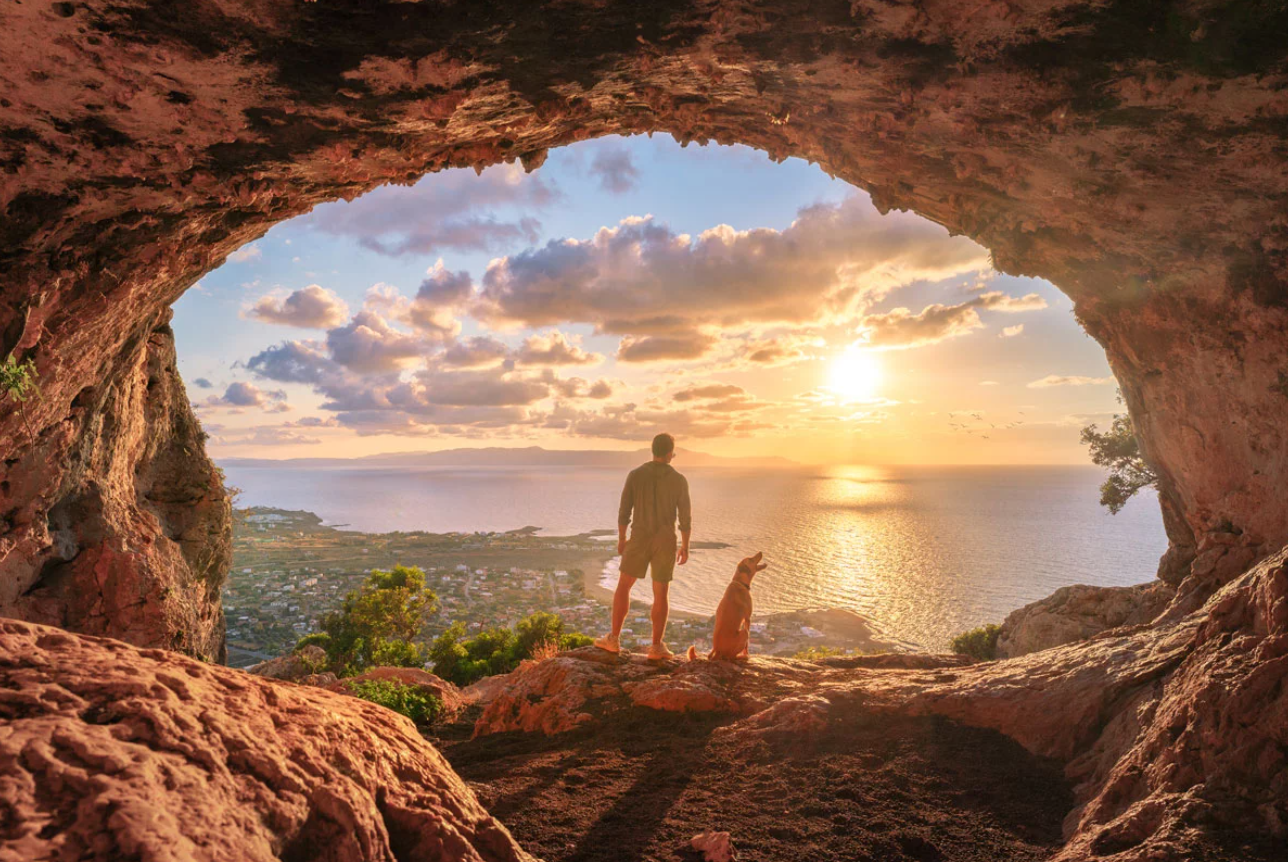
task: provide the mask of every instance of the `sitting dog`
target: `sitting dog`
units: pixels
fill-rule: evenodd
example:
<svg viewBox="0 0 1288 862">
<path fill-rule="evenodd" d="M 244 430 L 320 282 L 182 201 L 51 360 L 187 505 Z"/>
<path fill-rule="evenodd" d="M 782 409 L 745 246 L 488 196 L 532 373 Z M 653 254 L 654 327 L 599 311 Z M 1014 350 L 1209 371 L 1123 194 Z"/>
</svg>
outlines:
<svg viewBox="0 0 1288 862">
<path fill-rule="evenodd" d="M 726 660 L 748 657 L 750 623 L 753 605 L 750 587 L 754 575 L 767 568 L 768 564 L 762 563 L 763 551 L 744 559 L 739 564 L 717 608 L 712 639 L 713 648 L 707 658 Z M 687 657 L 691 661 L 696 658 L 696 647 L 690 646 Z"/>
</svg>

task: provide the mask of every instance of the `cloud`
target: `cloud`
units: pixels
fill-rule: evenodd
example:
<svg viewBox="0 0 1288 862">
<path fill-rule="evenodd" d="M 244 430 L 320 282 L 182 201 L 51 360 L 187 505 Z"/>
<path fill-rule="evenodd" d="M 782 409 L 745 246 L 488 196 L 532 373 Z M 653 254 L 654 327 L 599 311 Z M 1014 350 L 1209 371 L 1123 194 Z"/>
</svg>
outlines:
<svg viewBox="0 0 1288 862">
<path fill-rule="evenodd" d="M 934 281 L 988 267 L 988 252 L 966 238 L 949 236 L 942 228 L 915 216 L 899 214 L 882 217 L 864 195 L 855 195 L 838 204 L 819 204 L 801 210 L 792 225 L 781 231 L 765 228 L 739 231 L 722 224 L 695 236 L 678 234 L 649 216 L 624 218 L 617 226 L 601 228 L 591 239 L 562 239 L 490 262 L 473 313 L 483 321 L 498 325 L 539 327 L 571 322 L 593 324 L 599 332 L 632 336 L 638 342 L 646 336 L 693 337 L 705 327 L 760 328 L 776 325 L 809 325 L 848 320 L 897 287 L 921 280 Z M 624 350 L 626 356 L 652 352 L 662 345 Z M 703 355 L 691 339 L 685 359 Z"/>
<path fill-rule="evenodd" d="M 343 324 L 349 314 L 349 307 L 336 294 L 316 284 L 312 284 L 291 293 L 284 298 L 272 295 L 265 295 L 243 312 L 243 316 L 271 324 L 304 328 L 328 329 Z"/>
<path fill-rule="evenodd" d="M 253 356 L 246 363 L 247 368 L 260 377 L 279 382 L 288 383 L 321 384 L 326 377 L 341 373 L 340 366 L 327 356 L 323 345 L 315 341 L 292 340 L 268 348 Z"/>
<path fill-rule="evenodd" d="M 595 153 L 588 171 L 590 175 L 598 178 L 601 189 L 614 194 L 623 194 L 633 190 L 637 186 L 641 173 L 635 166 L 630 152 L 624 147 L 614 144 L 600 145 Z"/>
<path fill-rule="evenodd" d="M 909 309 L 900 307 L 884 313 L 867 315 L 859 322 L 858 331 L 869 347 L 880 349 L 906 349 L 920 347 L 967 334 L 983 326 L 976 309 L 985 309 L 1007 313 L 1018 313 L 1047 307 L 1045 300 L 1037 294 L 1031 293 L 1021 297 L 1014 297 L 999 291 L 991 291 L 956 305 L 932 304 L 915 314 Z"/>
<path fill-rule="evenodd" d="M 509 349 L 506 344 L 490 336 L 473 336 L 454 343 L 437 358 L 445 365 L 470 368 L 497 364 L 509 355 Z"/>
<path fill-rule="evenodd" d="M 213 385 L 211 381 L 203 377 L 199 377 L 193 380 L 194 385 L 202 389 L 212 389 Z"/>
<path fill-rule="evenodd" d="M 322 443 L 321 439 L 292 430 L 285 426 L 257 426 L 237 435 L 213 435 L 211 442 L 217 445 L 224 446 L 250 445 L 259 446 L 294 445 L 314 445 Z"/>
<path fill-rule="evenodd" d="M 603 361 L 603 355 L 585 352 L 575 342 L 561 332 L 556 330 L 548 333 L 531 335 L 514 353 L 513 357 L 519 364 L 547 366 L 588 365 Z"/>
<path fill-rule="evenodd" d="M 713 438 L 731 435 L 743 435 L 772 426 L 736 416 L 717 414 L 697 409 L 661 410 L 644 408 L 632 403 L 623 405 L 609 405 L 597 411 L 581 410 L 560 403 L 544 418 L 543 427 L 560 430 L 575 436 L 645 441 L 664 430 L 681 438 Z"/>
<path fill-rule="evenodd" d="M 617 354 L 617 360 L 624 362 L 654 362 L 674 360 L 687 360 L 700 358 L 712 350 L 718 341 L 714 336 L 701 333 L 693 333 L 672 336 L 660 335 L 637 338 L 629 336 L 621 340 Z"/>
<path fill-rule="evenodd" d="M 449 170 L 427 176 L 412 186 L 385 186 L 350 202 L 325 204 L 305 218 L 305 224 L 323 233 L 354 238 L 367 249 L 389 256 L 432 253 L 446 250 L 486 251 L 508 243 L 537 241 L 540 225 L 536 218 L 519 212 L 543 209 L 560 198 L 558 191 L 536 174 L 526 174 L 519 164 L 490 166 L 477 176 L 470 170 Z M 502 208 L 515 211 L 509 219 L 498 218 L 494 211 Z"/>
<path fill-rule="evenodd" d="M 742 387 L 731 384 L 708 384 L 704 385 L 692 386 L 675 393 L 672 397 L 676 402 L 683 402 L 724 398 L 734 396 L 745 395 L 745 391 Z"/>
<path fill-rule="evenodd" d="M 362 310 L 344 326 L 331 329 L 326 333 L 326 345 L 331 358 L 340 365 L 360 373 L 374 373 L 392 372 L 409 366 L 424 355 L 427 346 L 421 338 L 395 330 L 376 311 Z"/>
<path fill-rule="evenodd" d="M 262 255 L 261 248 L 256 244 L 250 244 L 239 249 L 228 255 L 227 261 L 233 263 L 247 263 L 259 259 Z"/>
<path fill-rule="evenodd" d="M 475 371 L 451 371 L 429 370 L 415 375 L 419 386 L 414 395 L 417 404 L 433 404 L 455 406 L 527 406 L 548 397 L 551 388 L 544 380 L 522 377 L 503 370 Z"/>
<path fill-rule="evenodd" d="M 1020 335 L 1024 329 L 1024 324 L 1018 324 L 1016 325 L 1004 327 L 999 334 L 999 338 L 1008 338 Z"/>
<path fill-rule="evenodd" d="M 1027 388 L 1045 388 L 1061 386 L 1108 385 L 1116 383 L 1115 378 L 1111 376 L 1107 377 L 1071 376 L 1048 375 L 1027 384 Z"/>
<path fill-rule="evenodd" d="M 268 412 L 288 412 L 291 408 L 286 402 L 286 393 L 281 390 L 263 390 L 253 384 L 245 382 L 234 382 L 228 386 L 222 396 L 211 396 L 203 402 L 202 406 L 216 408 L 231 408 L 235 410 L 247 408 L 258 408 Z"/>
</svg>

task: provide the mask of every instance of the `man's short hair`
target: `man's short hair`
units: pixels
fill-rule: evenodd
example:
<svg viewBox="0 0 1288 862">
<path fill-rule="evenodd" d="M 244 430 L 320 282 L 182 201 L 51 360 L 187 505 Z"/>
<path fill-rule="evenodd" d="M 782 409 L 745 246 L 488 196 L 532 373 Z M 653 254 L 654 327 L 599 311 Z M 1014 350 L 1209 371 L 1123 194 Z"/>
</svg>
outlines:
<svg viewBox="0 0 1288 862">
<path fill-rule="evenodd" d="M 672 453 L 675 448 L 675 441 L 673 436 L 668 433 L 661 433 L 654 437 L 652 443 L 652 450 L 653 456 L 659 458 L 664 457 Z"/>
</svg>

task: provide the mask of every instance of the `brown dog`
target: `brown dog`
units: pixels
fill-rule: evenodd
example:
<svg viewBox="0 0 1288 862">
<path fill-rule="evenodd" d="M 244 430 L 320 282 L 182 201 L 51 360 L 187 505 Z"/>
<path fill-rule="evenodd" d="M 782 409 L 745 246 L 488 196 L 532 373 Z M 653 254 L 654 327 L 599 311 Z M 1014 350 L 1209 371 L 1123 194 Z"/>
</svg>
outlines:
<svg viewBox="0 0 1288 862">
<path fill-rule="evenodd" d="M 732 580 L 717 608 L 712 639 L 713 648 L 707 658 L 726 660 L 748 657 L 750 624 L 753 607 L 750 587 L 754 575 L 767 568 L 768 564 L 762 563 L 763 551 L 751 557 L 745 558 L 739 563 Z M 696 657 L 696 648 L 691 646 L 688 651 L 688 657 L 692 662 Z"/>
</svg>

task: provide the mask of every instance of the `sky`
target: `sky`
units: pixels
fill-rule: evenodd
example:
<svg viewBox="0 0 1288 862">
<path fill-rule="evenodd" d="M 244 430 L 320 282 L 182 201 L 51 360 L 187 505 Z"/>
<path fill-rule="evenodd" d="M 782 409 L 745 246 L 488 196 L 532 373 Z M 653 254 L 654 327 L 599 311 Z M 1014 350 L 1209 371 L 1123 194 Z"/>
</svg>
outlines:
<svg viewBox="0 0 1288 862">
<path fill-rule="evenodd" d="M 430 174 L 412 186 L 384 186 L 350 202 L 326 203 L 241 248 L 176 302 L 174 324 L 182 373 L 215 457 L 344 457 L 477 446 L 640 449 L 659 431 L 673 432 L 682 448 L 733 456 L 781 456 L 809 464 L 1086 464 L 1078 430 L 1090 421 L 1105 424 L 1120 405 L 1103 351 L 1075 322 L 1070 301 L 1049 282 L 995 273 L 986 249 L 912 213 L 878 214 L 865 193 L 796 158 L 778 164 L 750 147 L 682 146 L 661 135 L 596 139 L 557 150 L 532 174 L 517 164 Z"/>
</svg>

